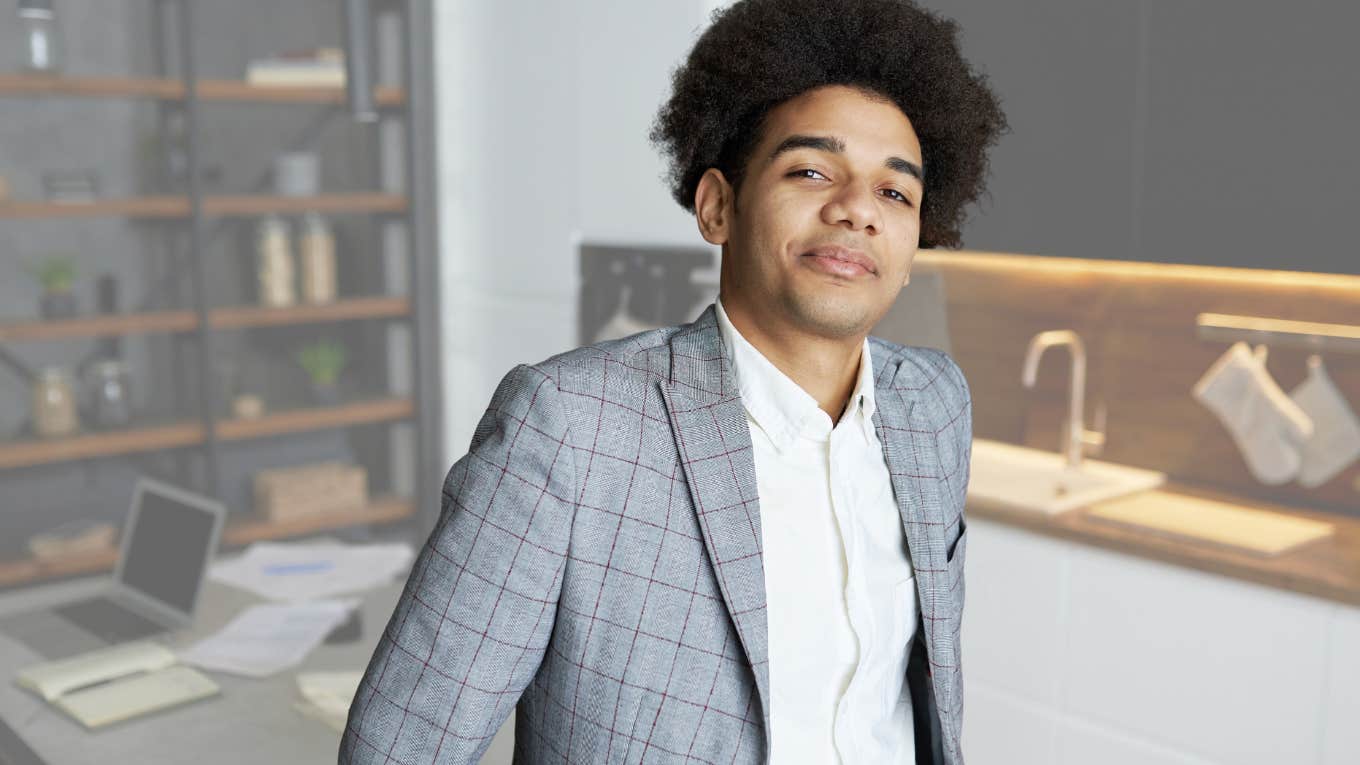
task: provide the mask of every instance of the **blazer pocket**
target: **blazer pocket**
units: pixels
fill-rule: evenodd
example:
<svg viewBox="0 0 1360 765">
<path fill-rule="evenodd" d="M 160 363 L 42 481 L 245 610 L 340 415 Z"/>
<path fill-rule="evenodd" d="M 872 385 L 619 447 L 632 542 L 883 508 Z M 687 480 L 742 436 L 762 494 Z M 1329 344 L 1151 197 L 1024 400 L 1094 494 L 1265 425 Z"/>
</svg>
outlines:
<svg viewBox="0 0 1360 765">
<path fill-rule="evenodd" d="M 636 765 L 643 762 L 654 726 L 657 722 L 661 707 L 664 700 L 662 696 L 648 689 L 642 688 L 637 711 L 634 716 L 624 760 L 625 765 Z"/>
<path fill-rule="evenodd" d="M 962 575 L 966 556 L 967 536 L 967 524 L 960 516 L 960 531 L 953 544 L 948 551 L 946 565 L 948 582 L 952 591 Z"/>
<path fill-rule="evenodd" d="M 967 527 L 966 521 L 962 515 L 959 516 L 959 532 L 952 544 L 947 551 L 947 561 L 952 562 L 966 541 Z"/>
</svg>

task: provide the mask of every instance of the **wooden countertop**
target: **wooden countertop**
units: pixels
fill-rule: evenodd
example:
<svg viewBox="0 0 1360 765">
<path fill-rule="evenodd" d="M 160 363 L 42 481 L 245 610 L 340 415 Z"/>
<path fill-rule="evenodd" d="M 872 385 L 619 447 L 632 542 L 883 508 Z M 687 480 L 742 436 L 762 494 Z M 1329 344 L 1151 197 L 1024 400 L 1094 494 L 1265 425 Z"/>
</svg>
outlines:
<svg viewBox="0 0 1360 765">
<path fill-rule="evenodd" d="M 1113 523 L 1088 515 L 1096 505 L 1053 516 L 1000 508 L 980 502 L 969 502 L 967 516 L 1001 522 L 1058 538 L 1069 539 L 1102 548 L 1354 605 L 1360 606 L 1360 518 L 1305 511 L 1296 508 L 1250 500 L 1226 493 L 1169 480 L 1156 491 L 1198 497 L 1330 523 L 1337 529 L 1333 536 L 1302 545 L 1277 556 L 1265 556 L 1208 542 L 1173 537 L 1157 530 L 1137 528 Z M 1158 492 L 1149 492 L 1149 501 L 1155 501 Z"/>
</svg>

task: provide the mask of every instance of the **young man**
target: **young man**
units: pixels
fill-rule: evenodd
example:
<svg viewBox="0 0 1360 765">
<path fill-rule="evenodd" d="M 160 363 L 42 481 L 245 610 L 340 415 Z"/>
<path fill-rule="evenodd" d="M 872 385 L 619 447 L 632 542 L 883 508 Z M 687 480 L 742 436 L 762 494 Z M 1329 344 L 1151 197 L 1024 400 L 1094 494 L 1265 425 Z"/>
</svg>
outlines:
<svg viewBox="0 0 1360 765">
<path fill-rule="evenodd" d="M 867 335 L 905 286 L 918 245 L 958 244 L 962 208 L 982 192 L 987 148 L 1006 127 L 997 101 L 959 55 L 955 26 L 902 0 L 744 0 L 719 13 L 679 72 L 651 136 L 670 155 L 675 199 L 694 214 L 702 237 L 722 247 L 721 297 L 694 322 L 567 352 L 506 374 L 474 434 L 470 451 L 447 474 L 442 517 L 424 547 L 354 700 L 339 755 L 346 762 L 476 762 L 512 709 L 517 709 L 515 761 L 527 763 L 961 763 L 962 694 L 959 653 L 966 532 L 963 514 L 971 447 L 971 398 L 960 368 L 941 350 L 896 345 Z"/>
</svg>

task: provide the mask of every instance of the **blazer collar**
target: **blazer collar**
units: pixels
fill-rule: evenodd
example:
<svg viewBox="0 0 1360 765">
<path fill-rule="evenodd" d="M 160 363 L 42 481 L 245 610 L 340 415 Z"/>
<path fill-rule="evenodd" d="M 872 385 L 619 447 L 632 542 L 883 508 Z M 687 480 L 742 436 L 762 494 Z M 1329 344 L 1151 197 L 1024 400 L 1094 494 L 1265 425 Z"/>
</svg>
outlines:
<svg viewBox="0 0 1360 765">
<path fill-rule="evenodd" d="M 677 331 L 670 340 L 671 356 L 670 373 L 666 385 L 697 404 L 707 406 L 719 404 L 739 394 L 737 382 L 724 348 L 717 320 L 716 303 L 711 303 L 696 320 Z M 874 371 L 875 389 L 875 420 L 885 394 L 890 391 L 904 357 L 890 353 L 885 345 L 877 345 L 870 354 Z M 907 407 L 901 414 L 904 418 L 909 415 L 913 400 L 908 398 L 900 402 Z M 875 342 L 874 338 L 869 338 L 871 345 Z"/>
</svg>

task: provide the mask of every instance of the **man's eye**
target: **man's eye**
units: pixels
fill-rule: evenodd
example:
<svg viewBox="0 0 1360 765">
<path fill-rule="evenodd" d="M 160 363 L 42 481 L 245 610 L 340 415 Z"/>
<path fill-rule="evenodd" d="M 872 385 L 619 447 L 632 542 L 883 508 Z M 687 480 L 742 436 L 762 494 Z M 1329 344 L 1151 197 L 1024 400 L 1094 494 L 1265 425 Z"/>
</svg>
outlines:
<svg viewBox="0 0 1360 765">
<path fill-rule="evenodd" d="M 898 199 L 906 203 L 910 206 L 912 204 L 910 198 L 909 198 L 900 192 L 894 189 L 887 189 L 888 193 L 895 194 Z"/>
<path fill-rule="evenodd" d="M 790 173 L 788 177 L 810 177 L 804 173 L 812 173 L 824 178 L 820 172 L 810 168 L 806 168 L 804 169 L 796 170 Z"/>
</svg>

